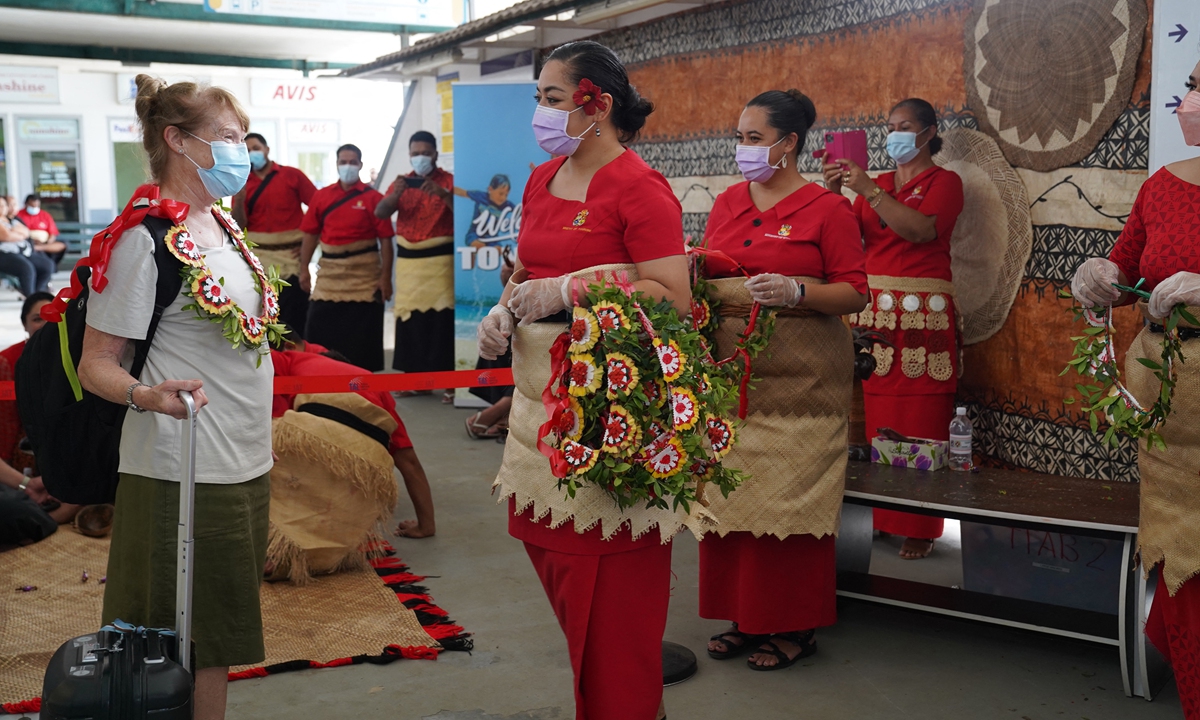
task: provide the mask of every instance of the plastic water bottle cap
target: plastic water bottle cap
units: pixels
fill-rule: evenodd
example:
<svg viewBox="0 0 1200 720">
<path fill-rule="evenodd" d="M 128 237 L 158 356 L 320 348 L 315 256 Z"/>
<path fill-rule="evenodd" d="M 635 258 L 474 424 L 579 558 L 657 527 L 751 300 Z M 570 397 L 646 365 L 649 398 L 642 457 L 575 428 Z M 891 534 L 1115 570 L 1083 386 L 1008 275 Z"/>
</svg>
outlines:
<svg viewBox="0 0 1200 720">
<path fill-rule="evenodd" d="M 958 407 L 957 410 L 957 415 L 961 416 L 965 416 L 967 413 L 967 408 L 965 407 Z"/>
</svg>

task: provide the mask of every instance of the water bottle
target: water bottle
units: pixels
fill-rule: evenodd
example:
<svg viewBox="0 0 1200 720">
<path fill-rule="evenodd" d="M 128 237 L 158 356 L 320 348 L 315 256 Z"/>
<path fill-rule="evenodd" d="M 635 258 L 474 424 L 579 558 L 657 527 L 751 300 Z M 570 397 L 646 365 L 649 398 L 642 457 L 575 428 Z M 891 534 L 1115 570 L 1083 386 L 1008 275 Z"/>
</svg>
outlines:
<svg viewBox="0 0 1200 720">
<path fill-rule="evenodd" d="M 967 408 L 958 406 L 956 414 L 949 426 L 949 465 L 952 471 L 970 471 L 972 467 L 972 425 L 967 415 Z"/>
</svg>

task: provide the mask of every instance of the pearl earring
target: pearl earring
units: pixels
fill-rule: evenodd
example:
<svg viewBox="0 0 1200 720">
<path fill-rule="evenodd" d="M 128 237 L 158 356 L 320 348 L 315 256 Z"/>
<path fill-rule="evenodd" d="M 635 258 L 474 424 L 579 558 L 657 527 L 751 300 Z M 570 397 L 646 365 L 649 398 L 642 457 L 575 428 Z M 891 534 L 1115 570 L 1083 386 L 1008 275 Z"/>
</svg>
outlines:
<svg viewBox="0 0 1200 720">
<path fill-rule="evenodd" d="M 598 138 L 601 134 L 601 132 L 599 127 L 598 126 L 595 130 L 595 134 Z"/>
</svg>

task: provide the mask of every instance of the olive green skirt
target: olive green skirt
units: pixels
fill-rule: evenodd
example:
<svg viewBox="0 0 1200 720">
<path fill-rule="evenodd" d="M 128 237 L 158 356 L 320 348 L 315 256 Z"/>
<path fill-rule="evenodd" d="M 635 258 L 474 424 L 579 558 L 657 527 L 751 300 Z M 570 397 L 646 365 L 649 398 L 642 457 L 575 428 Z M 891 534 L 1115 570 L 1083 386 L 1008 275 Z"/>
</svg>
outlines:
<svg viewBox="0 0 1200 720">
<path fill-rule="evenodd" d="M 269 527 L 270 478 L 269 474 L 238 484 L 197 484 L 195 511 L 195 570 L 193 596 L 193 632 L 197 669 L 258 663 L 265 659 L 259 590 L 263 574 Z M 175 628 L 179 483 L 122 473 L 119 481 L 102 617 L 105 624 L 118 619 L 140 626 Z"/>
</svg>

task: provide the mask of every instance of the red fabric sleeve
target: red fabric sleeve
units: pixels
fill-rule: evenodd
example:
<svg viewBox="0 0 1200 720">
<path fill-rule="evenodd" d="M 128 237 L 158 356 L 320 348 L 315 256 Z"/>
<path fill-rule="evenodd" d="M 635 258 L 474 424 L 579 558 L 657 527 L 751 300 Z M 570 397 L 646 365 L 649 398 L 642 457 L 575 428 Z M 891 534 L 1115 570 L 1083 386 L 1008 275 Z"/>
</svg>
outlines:
<svg viewBox="0 0 1200 720">
<path fill-rule="evenodd" d="M 823 224 L 819 245 L 824 268 L 824 274 L 828 283 L 850 283 L 858 292 L 866 294 L 868 290 L 867 276 L 865 267 L 866 259 L 859 222 L 849 201 L 841 197 L 835 197 L 835 201 L 828 212 Z"/>
<path fill-rule="evenodd" d="M 383 239 L 388 239 L 393 237 L 396 233 L 390 216 L 383 218 L 377 218 L 377 237 Z M 375 212 L 373 208 L 371 212 Z"/>
<path fill-rule="evenodd" d="M 704 234 L 704 241 L 705 246 L 710 246 L 712 241 L 712 235 L 715 230 L 721 223 L 726 221 L 728 214 L 727 203 L 725 199 L 725 192 L 718 194 L 710 211 L 707 219 Z"/>
<path fill-rule="evenodd" d="M 914 208 L 926 216 L 936 216 L 935 226 L 938 239 L 947 239 L 951 237 L 953 230 L 964 204 L 962 182 L 960 177 L 954 172 L 945 170 L 933 174 L 929 179 L 930 184 L 923 199 Z"/>
<path fill-rule="evenodd" d="M 396 410 L 394 397 L 388 392 L 374 393 L 378 397 L 372 401 L 384 409 L 397 423 L 397 429 L 391 434 L 389 450 L 393 452 L 397 450 L 414 447 L 409 437 L 404 423 Z"/>
<path fill-rule="evenodd" d="M 639 263 L 684 254 L 684 240 L 682 224 L 682 207 L 666 180 L 659 173 L 651 171 L 643 174 L 635 185 L 623 190 L 619 210 L 625 225 L 624 244 L 632 262 Z"/>
<path fill-rule="evenodd" d="M 297 167 L 294 172 L 296 178 L 297 192 L 301 202 L 306 206 L 311 204 L 312 198 L 316 191 L 316 187 L 308 177 L 300 170 Z"/>
<path fill-rule="evenodd" d="M 320 217 L 320 213 L 323 205 L 320 201 L 320 195 L 314 195 L 313 202 L 309 204 L 301 224 L 300 229 L 303 233 L 314 235 L 320 235 L 322 230 L 323 223 Z"/>
<path fill-rule="evenodd" d="M 49 235 L 56 236 L 60 233 L 53 216 L 47 213 L 48 229 Z"/>
<path fill-rule="evenodd" d="M 1143 214 L 1143 191 L 1139 191 L 1127 221 L 1109 256 L 1109 260 L 1115 263 L 1124 274 L 1128 282 L 1135 283 L 1142 277 L 1141 269 L 1141 260 L 1147 241 L 1147 236 Z"/>
</svg>

